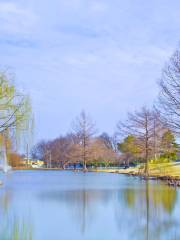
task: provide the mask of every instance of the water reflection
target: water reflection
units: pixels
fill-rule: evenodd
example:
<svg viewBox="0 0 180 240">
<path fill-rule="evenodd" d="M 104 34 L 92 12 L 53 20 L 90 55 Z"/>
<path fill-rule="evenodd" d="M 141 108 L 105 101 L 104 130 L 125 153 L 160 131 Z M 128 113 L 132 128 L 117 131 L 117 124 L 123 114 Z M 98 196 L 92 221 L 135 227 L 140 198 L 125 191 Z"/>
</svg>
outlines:
<svg viewBox="0 0 180 240">
<path fill-rule="evenodd" d="M 44 201 L 54 201 L 60 204 L 64 203 L 69 211 L 74 222 L 79 225 L 82 233 L 88 232 L 88 229 L 92 222 L 96 222 L 96 219 L 102 212 L 101 206 L 105 209 L 109 204 L 113 206 L 113 211 L 116 219 L 116 223 L 120 232 L 126 230 L 129 236 L 136 236 L 136 239 L 150 240 L 159 239 L 177 239 L 177 231 L 173 231 L 177 223 L 171 214 L 172 214 L 177 200 L 177 192 L 175 188 L 171 188 L 163 184 L 150 182 L 146 181 L 137 186 L 115 189 L 84 189 L 69 191 L 63 191 L 55 192 L 51 191 L 40 194 L 40 199 Z M 169 233 L 172 238 L 167 238 Z"/>
<path fill-rule="evenodd" d="M 114 196 L 114 190 L 109 190 L 103 189 L 105 190 L 97 189 L 96 190 L 90 189 L 76 189 L 78 190 L 54 191 L 44 192 L 38 195 L 42 202 L 43 201 L 54 201 L 60 204 L 64 203 L 68 210 L 71 215 L 72 219 L 74 219 L 75 223 L 78 223 L 78 225 L 82 233 L 85 233 L 86 231 L 87 226 L 90 226 L 93 221 L 94 221 L 98 214 L 99 207 L 100 206 L 104 206 L 104 207 L 111 201 L 113 196 Z"/>
<path fill-rule="evenodd" d="M 0 239 L 5 240 L 33 240 L 32 231 L 32 230 L 31 226 L 30 226 L 24 222 L 20 222 L 15 218 L 5 222 L 5 224 L 1 225 L 0 230 Z"/>
<path fill-rule="evenodd" d="M 110 239 L 117 240 L 127 240 L 131 239 L 136 240 L 180 240 L 180 231 L 178 227 L 180 223 L 180 212 L 179 205 L 178 190 L 167 186 L 159 182 L 147 181 L 143 181 L 118 175 L 100 174 L 73 175 L 69 175 L 64 173 L 50 174 L 44 173 L 34 176 L 33 173 L 24 173 L 19 176 L 17 172 L 13 174 L 16 179 L 8 180 L 9 185 L 0 190 L 0 239 L 5 240 L 47 240 L 51 239 L 84 240 L 106 240 Z M 25 181 L 27 174 L 29 174 L 28 181 Z M 22 186 L 21 182 L 25 183 Z"/>
<path fill-rule="evenodd" d="M 177 238 L 177 234 L 179 234 L 176 229 L 177 223 L 175 218 L 173 218 L 173 211 L 175 207 L 177 200 L 177 192 L 175 188 L 171 188 L 165 185 L 159 184 L 154 184 L 147 181 L 144 184 L 144 188 L 130 188 L 123 190 L 121 196 L 124 200 L 124 202 L 128 207 L 132 216 L 136 216 L 136 224 L 131 224 L 131 231 L 137 234 L 138 224 L 141 226 L 138 233 L 139 237 L 138 239 L 143 239 L 147 240 L 154 239 L 180 239 L 180 238 Z"/>
<path fill-rule="evenodd" d="M 2 193 L 0 199 L 0 214 L 2 214 L 2 212 L 7 212 L 8 210 L 11 199 L 11 193 L 10 191 L 6 191 Z"/>
<path fill-rule="evenodd" d="M 20 217 L 14 215 L 11 208 L 12 201 L 12 192 L 8 190 L 7 191 L 3 191 L 0 195 L 0 239 L 5 240 L 33 240 L 32 231 L 32 227 L 31 223 L 28 223 L 28 220 L 23 219 Z"/>
<path fill-rule="evenodd" d="M 177 199 L 177 192 L 175 188 L 172 188 L 165 185 L 159 184 L 155 184 L 151 183 L 151 185 L 148 181 L 144 183 L 144 187 L 142 188 L 135 188 L 137 187 L 124 189 L 122 192 L 122 196 L 124 200 L 127 204 L 129 208 L 132 208 L 137 207 L 138 204 L 143 202 L 147 204 L 147 208 L 149 204 L 151 205 L 151 209 L 159 209 L 163 208 L 164 211 L 170 214 L 173 210 L 175 206 Z"/>
</svg>

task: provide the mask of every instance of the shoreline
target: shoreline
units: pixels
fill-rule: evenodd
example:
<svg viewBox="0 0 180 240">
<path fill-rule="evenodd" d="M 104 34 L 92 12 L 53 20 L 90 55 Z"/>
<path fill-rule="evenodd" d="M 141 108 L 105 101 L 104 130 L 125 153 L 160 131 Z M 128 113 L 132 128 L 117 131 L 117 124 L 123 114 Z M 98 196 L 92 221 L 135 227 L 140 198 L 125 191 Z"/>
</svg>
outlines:
<svg viewBox="0 0 180 240">
<path fill-rule="evenodd" d="M 145 175 L 142 171 L 140 172 L 138 168 L 129 168 L 127 169 L 98 169 L 93 171 L 96 172 L 102 172 L 111 173 L 122 174 L 130 176 L 138 177 L 143 179 L 145 180 L 149 179 L 150 180 L 159 180 L 163 181 L 167 183 L 167 185 L 176 187 L 180 187 L 180 175 L 174 175 L 170 173 L 154 173 L 150 170 L 149 174 L 150 175 L 146 176 Z"/>
<path fill-rule="evenodd" d="M 96 172 L 109 173 L 124 174 L 126 175 L 139 177 L 144 179 L 159 180 L 166 182 L 168 186 L 180 187 L 180 163 L 165 163 L 161 164 L 149 164 L 149 175 L 147 176 L 144 175 L 144 171 L 142 167 L 142 166 L 135 167 L 131 167 L 126 169 L 103 169 L 99 169 L 91 168 L 93 169 L 88 169 L 88 172 Z M 22 170 L 29 171 L 27 170 L 42 171 L 82 171 L 82 169 L 72 169 L 52 168 L 34 168 L 18 167 L 14 167 L 13 170 Z M 0 185 L 2 185 L 1 183 L 0 181 Z"/>
</svg>

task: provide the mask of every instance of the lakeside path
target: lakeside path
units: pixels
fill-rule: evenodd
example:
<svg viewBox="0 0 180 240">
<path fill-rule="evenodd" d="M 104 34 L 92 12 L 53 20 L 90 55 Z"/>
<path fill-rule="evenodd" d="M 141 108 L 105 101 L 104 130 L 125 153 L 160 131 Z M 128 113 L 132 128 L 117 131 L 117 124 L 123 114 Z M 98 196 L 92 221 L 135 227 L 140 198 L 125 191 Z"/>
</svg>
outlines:
<svg viewBox="0 0 180 240">
<path fill-rule="evenodd" d="M 162 163 L 158 164 L 150 163 L 148 164 L 149 172 L 149 177 L 150 177 L 163 180 L 167 180 L 170 185 L 177 185 L 177 181 L 179 186 L 180 184 L 180 163 Z M 137 167 L 132 167 L 125 169 L 100 169 L 94 170 L 97 172 L 102 172 L 115 173 L 131 175 L 138 176 L 143 176 L 144 167 L 142 165 Z M 172 183 L 174 182 L 170 182 L 174 180 L 176 182 Z"/>
</svg>

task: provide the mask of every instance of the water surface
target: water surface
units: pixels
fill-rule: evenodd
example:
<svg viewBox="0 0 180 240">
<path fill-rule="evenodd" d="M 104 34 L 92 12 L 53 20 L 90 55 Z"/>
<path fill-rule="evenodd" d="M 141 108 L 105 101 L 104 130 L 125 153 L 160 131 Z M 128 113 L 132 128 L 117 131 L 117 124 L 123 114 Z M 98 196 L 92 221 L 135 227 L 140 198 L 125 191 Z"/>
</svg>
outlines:
<svg viewBox="0 0 180 240">
<path fill-rule="evenodd" d="M 4 185 L 0 189 L 0 239 L 3 240 L 111 240 L 178 240 L 180 239 L 180 207 L 179 190 L 167 186 L 162 183 L 154 181 L 145 182 L 137 178 L 117 174 L 99 173 L 90 173 L 59 171 L 15 171 L 6 175 L 0 174 L 0 179 L 3 179 Z"/>
</svg>

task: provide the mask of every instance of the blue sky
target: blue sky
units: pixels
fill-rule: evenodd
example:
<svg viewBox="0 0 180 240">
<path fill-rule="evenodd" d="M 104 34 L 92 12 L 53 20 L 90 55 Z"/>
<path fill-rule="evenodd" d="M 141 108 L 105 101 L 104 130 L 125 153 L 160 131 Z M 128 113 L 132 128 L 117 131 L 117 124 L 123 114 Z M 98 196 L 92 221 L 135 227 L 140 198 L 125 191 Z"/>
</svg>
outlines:
<svg viewBox="0 0 180 240">
<path fill-rule="evenodd" d="M 113 133 L 118 120 L 125 118 L 127 112 L 137 109 L 144 105 L 152 105 L 158 91 L 157 82 L 161 75 L 161 70 L 165 63 L 178 45 L 180 38 L 180 0 L 153 0 L 149 1 L 139 0 L 47 0 L 0 0 L 0 64 L 1 68 L 8 66 L 15 73 L 18 86 L 31 95 L 33 108 L 36 122 L 35 140 L 52 138 L 69 131 L 72 119 L 78 115 L 82 109 L 86 110 L 95 121 L 100 132 L 105 131 Z"/>
</svg>

